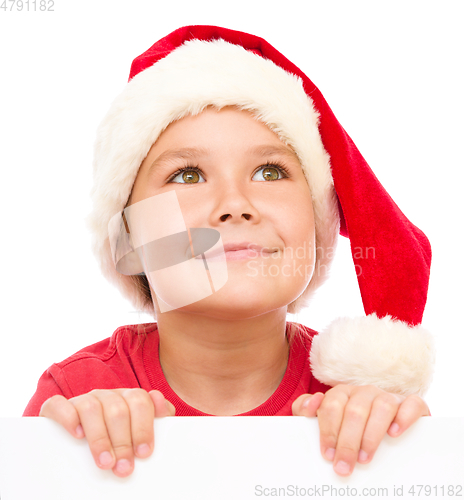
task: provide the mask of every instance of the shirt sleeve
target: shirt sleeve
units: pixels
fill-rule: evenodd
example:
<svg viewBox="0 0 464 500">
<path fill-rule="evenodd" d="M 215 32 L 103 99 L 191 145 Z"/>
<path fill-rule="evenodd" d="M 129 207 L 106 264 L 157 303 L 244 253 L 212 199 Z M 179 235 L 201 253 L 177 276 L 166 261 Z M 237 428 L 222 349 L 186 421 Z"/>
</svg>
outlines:
<svg viewBox="0 0 464 500">
<path fill-rule="evenodd" d="M 25 410 L 22 416 L 38 416 L 42 405 L 46 400 L 55 395 L 61 395 L 68 399 L 84 394 L 96 389 L 109 390 L 120 388 L 135 388 L 140 386 L 131 368 L 130 358 L 126 356 L 119 358 L 111 365 L 95 356 L 84 356 L 80 357 L 76 355 L 61 363 L 54 364 L 48 368 L 39 380 L 37 389 Z"/>
<path fill-rule="evenodd" d="M 65 395 L 64 391 L 60 387 L 51 373 L 51 369 L 47 369 L 40 378 L 38 382 L 37 389 L 35 393 L 29 402 L 22 416 L 39 416 L 40 410 L 44 402 L 51 397 L 55 395 Z"/>
</svg>

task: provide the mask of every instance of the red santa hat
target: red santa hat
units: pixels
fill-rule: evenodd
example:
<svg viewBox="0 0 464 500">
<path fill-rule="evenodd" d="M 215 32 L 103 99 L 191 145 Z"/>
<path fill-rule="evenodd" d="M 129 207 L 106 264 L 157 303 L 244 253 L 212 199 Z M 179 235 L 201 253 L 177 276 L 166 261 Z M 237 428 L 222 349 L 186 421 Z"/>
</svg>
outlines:
<svg viewBox="0 0 464 500">
<path fill-rule="evenodd" d="M 199 114 L 207 105 L 219 108 L 232 105 L 251 112 L 297 153 L 310 188 L 315 216 L 317 254 L 314 276 L 304 293 L 287 307 L 294 314 L 306 306 L 311 295 L 326 278 L 339 232 L 349 238 L 366 316 L 361 318 L 339 318 L 314 338 L 311 353 L 311 368 L 317 379 L 329 385 L 344 383 L 360 385 L 373 384 L 386 390 L 402 394 L 424 393 L 431 381 L 434 357 L 432 337 L 420 324 L 426 301 L 432 251 L 426 236 L 406 218 L 379 182 L 351 139 L 337 120 L 321 93 L 305 74 L 263 39 L 249 34 L 213 26 L 189 26 L 178 29 L 157 42 L 133 61 L 128 84 L 112 104 L 97 133 L 94 160 L 93 210 L 88 219 L 93 236 L 93 248 L 105 276 L 139 309 L 155 315 L 154 309 L 131 277 L 119 274 L 115 268 L 108 239 L 108 223 L 113 216 L 124 209 L 140 166 L 151 147 L 169 124 L 185 116 Z"/>
</svg>

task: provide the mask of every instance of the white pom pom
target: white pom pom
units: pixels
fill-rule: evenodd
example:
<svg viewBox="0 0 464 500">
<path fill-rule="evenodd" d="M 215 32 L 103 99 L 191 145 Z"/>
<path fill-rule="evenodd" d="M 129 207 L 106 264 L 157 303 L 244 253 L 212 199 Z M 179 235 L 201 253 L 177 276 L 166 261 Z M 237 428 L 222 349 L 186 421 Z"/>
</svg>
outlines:
<svg viewBox="0 0 464 500">
<path fill-rule="evenodd" d="M 338 318 L 313 339 L 310 358 L 313 375 L 320 381 L 331 386 L 339 384 L 362 385 L 374 385 L 388 392 L 405 395 L 417 394 L 423 395 L 431 383 L 435 358 L 434 342 L 431 334 L 420 325 L 412 327 L 406 323 L 392 319 L 389 315 L 380 319 L 374 314 L 365 317 L 349 318 Z"/>
</svg>

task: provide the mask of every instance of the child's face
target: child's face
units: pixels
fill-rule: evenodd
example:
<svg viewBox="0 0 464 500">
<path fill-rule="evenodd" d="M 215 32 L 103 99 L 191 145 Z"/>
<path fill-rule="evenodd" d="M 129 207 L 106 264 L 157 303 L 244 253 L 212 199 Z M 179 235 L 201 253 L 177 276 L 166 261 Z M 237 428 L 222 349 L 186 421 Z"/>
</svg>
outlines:
<svg viewBox="0 0 464 500">
<path fill-rule="evenodd" d="M 231 242 L 248 242 L 265 248 L 268 252 L 260 252 L 254 257 L 231 261 L 227 255 L 228 280 L 224 286 L 208 297 L 178 310 L 225 319 L 256 316 L 288 305 L 304 291 L 313 274 L 315 259 L 315 229 L 310 191 L 295 153 L 279 139 L 277 135 L 246 111 L 240 111 L 232 106 L 218 111 L 210 107 L 197 116 L 188 116 L 170 124 L 150 150 L 142 164 L 133 187 L 130 204 L 173 190 L 177 191 L 186 228 L 211 228 L 219 231 L 224 245 Z M 182 149 L 184 158 L 179 153 L 166 160 L 167 153 L 178 152 Z M 188 167 L 186 172 L 174 174 L 182 167 Z M 289 172 L 278 170 L 282 164 Z M 185 149 L 191 150 L 185 158 Z"/>
</svg>

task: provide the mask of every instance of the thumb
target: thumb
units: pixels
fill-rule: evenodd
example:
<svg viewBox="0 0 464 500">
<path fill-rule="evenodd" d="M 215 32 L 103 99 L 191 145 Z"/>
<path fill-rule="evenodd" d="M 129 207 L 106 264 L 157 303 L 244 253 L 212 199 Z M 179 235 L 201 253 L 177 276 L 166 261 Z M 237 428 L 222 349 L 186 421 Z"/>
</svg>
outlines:
<svg viewBox="0 0 464 500">
<path fill-rule="evenodd" d="M 155 417 L 175 416 L 175 408 L 173 404 L 167 400 L 161 392 L 157 390 L 151 390 L 149 394 L 153 402 L 155 409 Z"/>
<path fill-rule="evenodd" d="M 310 394 L 304 394 L 300 396 L 293 402 L 292 407 L 292 412 L 294 416 L 300 416 L 313 417 L 317 416 L 317 412 L 324 398 L 324 394 L 319 392 L 312 395 Z"/>
<path fill-rule="evenodd" d="M 168 410 L 168 415 L 166 416 L 175 416 L 175 412 L 176 412 L 174 405 L 171 402 L 166 399 L 165 400 L 166 406 Z"/>
</svg>

